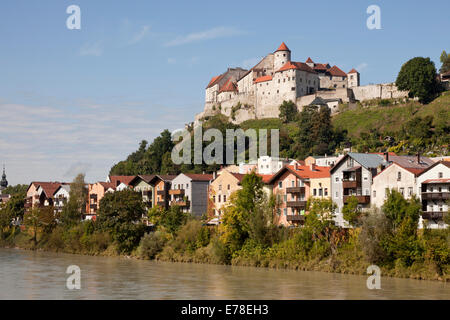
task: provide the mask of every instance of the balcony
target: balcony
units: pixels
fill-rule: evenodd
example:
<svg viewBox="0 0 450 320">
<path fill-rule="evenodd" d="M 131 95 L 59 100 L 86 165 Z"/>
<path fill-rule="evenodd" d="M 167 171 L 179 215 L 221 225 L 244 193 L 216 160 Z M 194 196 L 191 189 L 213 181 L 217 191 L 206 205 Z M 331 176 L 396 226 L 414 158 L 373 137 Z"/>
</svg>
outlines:
<svg viewBox="0 0 450 320">
<path fill-rule="evenodd" d="M 190 201 L 188 200 L 179 200 L 175 201 L 171 201 L 170 205 L 172 206 L 175 205 L 182 207 L 189 207 L 190 205 Z"/>
<path fill-rule="evenodd" d="M 287 221 L 292 222 L 304 222 L 305 220 L 305 216 L 303 215 L 287 215 Z"/>
<path fill-rule="evenodd" d="M 369 204 L 370 202 L 370 196 L 366 195 L 352 195 L 357 198 L 359 204 Z M 348 200 L 353 196 L 344 196 L 343 199 L 344 203 L 348 202 Z"/>
<path fill-rule="evenodd" d="M 304 195 L 305 191 L 305 187 L 288 187 L 287 189 L 286 187 L 286 192 L 289 193 L 293 194 L 298 193 L 303 193 Z"/>
<path fill-rule="evenodd" d="M 287 203 L 287 207 L 298 208 L 305 208 L 306 206 L 306 201 L 288 201 Z"/>
<path fill-rule="evenodd" d="M 342 183 L 344 189 L 348 189 L 349 188 L 353 189 L 358 187 L 358 181 L 354 180 L 353 181 L 347 180 L 343 180 Z"/>
<path fill-rule="evenodd" d="M 185 190 L 183 189 L 171 189 L 170 191 L 169 189 L 169 194 L 172 195 L 183 195 L 185 194 Z"/>
<path fill-rule="evenodd" d="M 423 219 L 432 220 L 439 220 L 443 218 L 443 216 L 444 212 L 436 211 L 427 211 L 422 213 L 422 217 Z"/>
<path fill-rule="evenodd" d="M 449 199 L 450 199 L 450 192 L 422 192 L 421 197 L 422 195 L 422 200 L 440 200 L 445 201 Z"/>
<path fill-rule="evenodd" d="M 158 190 L 157 193 L 157 195 L 165 195 L 165 190 Z"/>
<path fill-rule="evenodd" d="M 95 199 L 96 200 L 97 198 L 97 194 L 90 194 L 89 198 L 90 196 L 90 199 Z"/>
</svg>

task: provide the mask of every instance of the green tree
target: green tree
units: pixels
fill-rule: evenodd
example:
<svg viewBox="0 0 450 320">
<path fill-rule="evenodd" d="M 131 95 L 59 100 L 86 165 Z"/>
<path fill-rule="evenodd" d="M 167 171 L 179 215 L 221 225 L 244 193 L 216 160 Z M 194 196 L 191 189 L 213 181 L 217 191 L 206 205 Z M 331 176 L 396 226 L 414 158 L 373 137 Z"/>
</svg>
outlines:
<svg viewBox="0 0 450 320">
<path fill-rule="evenodd" d="M 279 107 L 279 118 L 285 123 L 296 121 L 298 113 L 297 107 L 294 102 L 290 101 L 283 101 L 283 102 Z"/>
<path fill-rule="evenodd" d="M 450 71 L 450 54 L 447 54 L 445 50 L 444 50 L 441 55 L 440 57 L 440 61 L 442 64 L 440 69 L 440 73 L 442 74 L 447 72 Z"/>
<path fill-rule="evenodd" d="M 396 80 L 396 85 L 399 90 L 408 91 L 411 98 L 418 97 L 421 103 L 429 103 L 434 97 L 438 90 L 438 86 L 436 78 L 436 69 L 434 63 L 429 59 L 431 58 L 416 57 L 405 63 L 401 68 Z"/>
<path fill-rule="evenodd" d="M 28 189 L 28 185 L 20 184 L 13 186 L 9 186 L 2 191 L 3 194 L 8 194 L 12 196 L 18 194 L 22 195 L 23 197 L 24 198 L 25 198 L 27 189 Z"/>
<path fill-rule="evenodd" d="M 351 196 L 348 201 L 344 206 L 342 210 L 343 214 L 343 218 L 351 225 L 353 226 L 357 225 L 357 224 L 362 212 L 358 206 L 358 200 L 356 196 Z"/>
<path fill-rule="evenodd" d="M 85 213 L 86 209 L 86 204 L 88 192 L 85 181 L 85 175 L 80 173 L 74 179 L 70 186 L 69 198 L 68 202 L 64 205 L 63 210 L 61 216 L 61 221 L 64 225 L 69 226 L 77 224 L 81 222 L 82 218 Z"/>
<path fill-rule="evenodd" d="M 32 240 L 33 240 L 35 247 L 38 242 L 38 232 L 41 231 L 44 233 L 50 233 L 56 225 L 56 221 L 54 213 L 54 209 L 51 205 L 46 207 L 36 207 L 32 209 L 24 215 L 24 223 L 27 228 L 31 229 L 33 236 Z"/>
<path fill-rule="evenodd" d="M 100 207 L 98 211 L 98 215 L 97 222 L 101 229 L 109 233 L 118 246 L 118 249 L 122 252 L 128 253 L 138 246 L 141 238 L 145 232 L 145 228 L 141 221 L 142 217 L 146 212 L 142 199 L 142 194 L 129 189 L 112 193 L 106 193 L 100 202 Z"/>
</svg>

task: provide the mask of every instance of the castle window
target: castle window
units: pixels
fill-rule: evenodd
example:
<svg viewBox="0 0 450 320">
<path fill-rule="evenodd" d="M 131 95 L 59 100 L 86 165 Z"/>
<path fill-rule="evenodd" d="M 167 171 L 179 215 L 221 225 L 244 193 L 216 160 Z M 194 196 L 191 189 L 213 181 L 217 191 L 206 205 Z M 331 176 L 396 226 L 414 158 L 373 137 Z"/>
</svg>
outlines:
<svg viewBox="0 0 450 320">
<path fill-rule="evenodd" d="M 294 77 L 293 75 L 292 80 L 295 80 L 295 76 Z"/>
<path fill-rule="evenodd" d="M 279 90 L 277 90 L 277 93 L 279 93 Z"/>
<path fill-rule="evenodd" d="M 291 91 L 295 91 L 295 87 L 291 87 Z"/>
<path fill-rule="evenodd" d="M 286 79 L 284 77 L 283 81 L 284 83 Z"/>
<path fill-rule="evenodd" d="M 278 83 L 280 83 L 280 79 L 278 79 Z"/>
<path fill-rule="evenodd" d="M 283 57 L 287 56 L 285 55 L 287 54 L 283 54 Z"/>
</svg>

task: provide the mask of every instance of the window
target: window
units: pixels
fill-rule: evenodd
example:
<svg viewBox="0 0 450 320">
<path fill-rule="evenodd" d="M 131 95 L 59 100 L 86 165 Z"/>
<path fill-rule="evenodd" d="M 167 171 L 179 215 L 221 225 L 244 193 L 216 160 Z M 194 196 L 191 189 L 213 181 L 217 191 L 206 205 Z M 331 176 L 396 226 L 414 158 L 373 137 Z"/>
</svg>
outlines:
<svg viewBox="0 0 450 320">
<path fill-rule="evenodd" d="M 400 188 L 399 191 L 403 196 L 404 194 L 404 188 Z"/>
<path fill-rule="evenodd" d="M 317 195 L 317 191 L 314 187 L 313 192 L 313 196 L 316 196 Z"/>
<path fill-rule="evenodd" d="M 443 173 L 441 172 L 438 173 L 438 177 L 439 179 L 443 178 Z"/>
<path fill-rule="evenodd" d="M 216 197 L 214 195 L 213 197 L 213 203 L 217 202 L 216 201 Z"/>
<path fill-rule="evenodd" d="M 227 200 L 226 199 L 226 195 L 223 195 L 223 201 L 226 202 Z"/>
<path fill-rule="evenodd" d="M 365 189 L 365 195 L 368 196 L 370 195 L 370 193 L 369 189 Z"/>
<path fill-rule="evenodd" d="M 291 87 L 291 91 L 295 91 L 295 87 Z"/>
<path fill-rule="evenodd" d="M 285 194 L 284 197 L 284 202 L 288 201 L 287 200 L 287 194 Z"/>
<path fill-rule="evenodd" d="M 227 187 L 228 190 L 230 190 L 230 184 L 228 184 Z"/>
<path fill-rule="evenodd" d="M 408 196 L 412 196 L 413 194 L 413 188 L 412 187 L 408 187 Z"/>
<path fill-rule="evenodd" d="M 278 208 L 277 211 L 278 216 L 282 215 L 281 214 L 281 209 Z"/>
<path fill-rule="evenodd" d="M 294 187 L 295 187 L 295 182 L 293 179 L 291 182 L 291 186 Z"/>
<path fill-rule="evenodd" d="M 323 190 L 321 187 L 319 190 L 319 196 L 322 197 L 323 195 Z"/>
<path fill-rule="evenodd" d="M 284 208 L 283 211 L 284 211 L 284 215 L 287 216 L 287 208 Z"/>
<path fill-rule="evenodd" d="M 397 175 L 397 181 L 401 181 L 401 172 L 399 171 Z"/>
<path fill-rule="evenodd" d="M 368 177 L 365 173 L 363 180 L 364 178 L 364 181 L 367 181 L 368 179 Z"/>
<path fill-rule="evenodd" d="M 375 199 L 376 195 L 376 190 L 374 190 L 373 192 L 373 196 Z"/>
<path fill-rule="evenodd" d="M 336 183 L 337 182 L 339 182 L 339 177 L 337 175 L 335 178 Z"/>
<path fill-rule="evenodd" d="M 282 182 L 281 180 L 278 184 L 278 187 L 281 188 L 282 188 Z"/>
<path fill-rule="evenodd" d="M 324 191 L 324 196 L 328 196 L 328 188 L 325 188 Z"/>
<path fill-rule="evenodd" d="M 220 204 L 221 200 L 221 195 L 218 195 L 218 201 Z"/>
<path fill-rule="evenodd" d="M 277 93 L 279 93 L 279 90 L 277 90 Z"/>
<path fill-rule="evenodd" d="M 336 199 L 339 198 L 339 193 L 337 192 L 336 191 L 335 196 Z"/>
</svg>

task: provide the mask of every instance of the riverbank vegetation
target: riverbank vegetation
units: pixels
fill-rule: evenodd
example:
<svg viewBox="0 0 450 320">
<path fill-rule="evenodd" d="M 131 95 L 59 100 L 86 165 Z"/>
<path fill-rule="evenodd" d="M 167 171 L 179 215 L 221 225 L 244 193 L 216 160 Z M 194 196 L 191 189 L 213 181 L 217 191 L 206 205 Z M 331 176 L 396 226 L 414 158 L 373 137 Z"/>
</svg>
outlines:
<svg viewBox="0 0 450 320">
<path fill-rule="evenodd" d="M 223 223 L 218 226 L 207 226 L 202 219 L 191 217 L 175 206 L 167 210 L 157 207 L 146 211 L 139 193 L 128 190 L 106 194 L 101 201 L 97 221 L 80 221 L 84 208 L 80 200 L 85 196 L 83 175 L 76 178 L 71 189 L 71 204 L 62 212 L 55 215 L 49 208 L 36 208 L 26 213 L 19 196 L 0 208 L 0 244 L 7 247 L 93 255 L 125 255 L 143 259 L 156 259 L 168 261 L 225 264 L 248 266 L 297 269 L 358 274 L 365 274 L 367 267 L 372 264 L 379 265 L 383 275 L 424 279 L 450 281 L 450 230 L 417 229 L 421 206 L 417 199 L 406 200 L 396 191 L 391 192 L 381 210 L 359 211 L 351 200 L 345 208 L 345 217 L 355 228 L 345 229 L 336 227 L 331 219 L 336 206 L 330 199 L 313 199 L 308 202 L 308 211 L 303 226 L 296 228 L 279 227 L 272 223 L 277 214 L 276 202 L 265 195 L 261 178 L 255 174 L 249 174 L 242 180 L 242 188 L 232 195 L 231 205 L 224 210 Z M 148 220 L 154 225 L 151 229 L 141 221 Z M 22 220 L 24 224 L 20 226 L 10 222 Z"/>
</svg>

